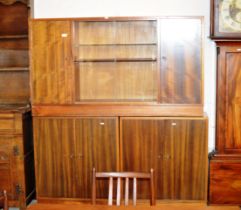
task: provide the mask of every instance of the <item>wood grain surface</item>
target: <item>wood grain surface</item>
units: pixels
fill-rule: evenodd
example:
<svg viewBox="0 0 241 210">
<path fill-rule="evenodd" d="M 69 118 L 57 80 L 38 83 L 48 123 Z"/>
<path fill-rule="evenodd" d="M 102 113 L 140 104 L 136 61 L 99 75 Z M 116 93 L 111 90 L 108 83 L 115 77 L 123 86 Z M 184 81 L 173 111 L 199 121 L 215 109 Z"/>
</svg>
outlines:
<svg viewBox="0 0 241 210">
<path fill-rule="evenodd" d="M 73 67 L 74 65 L 72 57 L 71 34 L 72 29 L 70 21 L 31 21 L 30 25 L 31 27 L 30 35 L 31 43 L 31 66 L 33 71 L 31 72 L 32 96 L 32 101 L 35 105 L 37 103 L 50 104 L 66 104 L 73 103 L 73 87 L 74 83 L 73 78 Z"/>
<path fill-rule="evenodd" d="M 37 180 L 37 194 L 38 198 L 44 197 L 61 198 L 91 198 L 91 176 L 93 167 L 100 171 L 111 170 L 116 171 L 118 168 L 118 151 L 117 153 L 118 141 L 116 127 L 117 126 L 115 118 L 35 118 L 34 122 L 35 150 L 35 160 Z M 106 187 L 103 187 L 104 183 L 98 181 L 97 186 L 97 196 L 102 197 L 105 192 L 107 196 Z"/>
</svg>

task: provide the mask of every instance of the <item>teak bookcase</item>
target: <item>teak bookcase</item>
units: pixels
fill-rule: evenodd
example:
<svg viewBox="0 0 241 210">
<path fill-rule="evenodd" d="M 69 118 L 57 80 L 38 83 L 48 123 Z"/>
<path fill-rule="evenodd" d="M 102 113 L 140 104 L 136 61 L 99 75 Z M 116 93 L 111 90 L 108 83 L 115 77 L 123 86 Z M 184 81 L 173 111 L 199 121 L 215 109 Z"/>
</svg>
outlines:
<svg viewBox="0 0 241 210">
<path fill-rule="evenodd" d="M 155 182 L 156 198 L 174 200 L 206 200 L 207 193 L 207 119 L 203 113 L 202 35 L 202 18 L 196 17 L 189 18 L 183 17 L 112 17 L 108 18 L 39 19 L 31 20 L 31 96 L 33 105 L 35 158 L 37 189 L 37 201 L 91 200 L 91 174 L 93 166 L 98 171 L 139 171 L 148 172 L 153 167 L 155 171 Z M 97 198 L 107 197 L 107 183 L 100 181 L 97 185 Z M 148 187 L 144 181 L 138 192 L 138 196 L 144 199 L 148 197 Z"/>
<path fill-rule="evenodd" d="M 30 102 L 29 72 L 28 27 L 28 10 L 27 1 L 23 0 L 19 1 L 13 0 L 0 0 L 0 191 L 5 190 L 7 191 L 8 198 L 10 207 L 14 206 L 24 210 L 27 204 L 32 200 L 35 194 L 35 187 L 34 166 L 32 122 Z"/>
</svg>

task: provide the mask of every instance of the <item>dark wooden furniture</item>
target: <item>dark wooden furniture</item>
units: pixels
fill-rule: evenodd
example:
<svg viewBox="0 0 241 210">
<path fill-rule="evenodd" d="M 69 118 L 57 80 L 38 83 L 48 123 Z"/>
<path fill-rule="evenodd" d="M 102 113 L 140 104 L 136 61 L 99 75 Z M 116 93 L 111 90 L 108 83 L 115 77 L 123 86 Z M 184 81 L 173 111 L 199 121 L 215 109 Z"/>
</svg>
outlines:
<svg viewBox="0 0 241 210">
<path fill-rule="evenodd" d="M 29 78 L 28 23 L 28 12 L 27 1 L 21 0 L 0 0 L 0 175 L 0 190 L 7 190 L 9 203 L 10 207 L 14 206 L 22 209 L 26 209 L 26 204 L 30 202 L 34 195 L 34 172 L 32 128 L 32 121 L 30 105 L 29 86 Z"/>
<path fill-rule="evenodd" d="M 0 108 L 0 175 L 1 173 L 0 182 L 0 189 L 3 190 L 3 189 L 7 190 L 9 203 L 9 206 L 21 207 L 22 209 L 26 208 L 26 204 L 30 202 L 34 195 L 35 190 L 34 183 L 34 168 L 33 153 L 32 130 L 32 122 L 30 108 L 28 107 L 12 106 L 8 105 L 4 106 L 2 105 Z"/>
<path fill-rule="evenodd" d="M 217 69 L 217 116 L 216 139 L 216 151 L 211 155 L 210 166 L 210 176 L 209 199 L 209 204 L 228 204 L 241 205 L 241 199 L 240 195 L 241 191 L 241 131 L 241 73 L 240 69 L 241 67 L 241 42 L 217 42 L 217 52 L 218 56 Z"/>
<path fill-rule="evenodd" d="M 4 210 L 8 210 L 8 202 L 7 193 L 5 189 L 0 195 L 0 208 L 2 208 Z"/>
<path fill-rule="evenodd" d="M 114 179 L 118 180 L 117 181 L 116 201 L 116 205 L 120 207 L 121 201 L 121 192 L 122 194 L 121 183 L 124 178 L 124 182 L 125 190 L 124 188 L 125 205 L 127 206 L 129 202 L 129 185 L 132 180 L 133 185 L 132 192 L 133 199 L 133 203 L 134 207 L 136 205 L 137 195 L 137 180 L 144 179 L 145 179 L 149 180 L 150 190 L 150 205 L 155 205 L 154 181 L 154 172 L 151 168 L 150 173 L 132 172 L 96 172 L 95 168 L 93 168 L 92 183 L 92 204 L 96 205 L 96 184 L 97 178 L 108 178 L 109 180 L 108 195 L 108 205 L 112 206 L 113 202 L 113 195 Z"/>
<path fill-rule="evenodd" d="M 91 181 L 92 167 L 99 171 L 131 171 L 148 173 L 151 167 L 156 173 L 154 183 L 157 199 L 180 200 L 205 200 L 207 196 L 207 119 L 203 112 L 202 36 L 202 18 L 170 17 L 110 17 L 108 18 L 40 19 L 30 20 L 31 66 L 31 87 L 34 121 L 34 137 L 37 192 L 37 198 L 39 202 L 75 200 L 80 201 L 91 200 Z M 108 189 L 105 182 L 97 183 L 96 198 L 107 198 Z M 149 185 L 142 183 L 138 192 L 138 198 L 145 199 L 150 198 Z"/>
</svg>

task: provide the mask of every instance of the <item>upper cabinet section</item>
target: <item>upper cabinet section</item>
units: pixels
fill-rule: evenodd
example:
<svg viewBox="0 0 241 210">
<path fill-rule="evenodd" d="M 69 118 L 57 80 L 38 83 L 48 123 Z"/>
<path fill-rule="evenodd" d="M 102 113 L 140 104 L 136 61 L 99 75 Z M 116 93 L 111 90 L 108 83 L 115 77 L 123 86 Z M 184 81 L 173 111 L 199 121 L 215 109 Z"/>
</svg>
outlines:
<svg viewBox="0 0 241 210">
<path fill-rule="evenodd" d="M 145 113 L 151 115 L 161 115 L 167 107 L 176 111 L 175 115 L 189 115 L 189 111 L 194 115 L 202 115 L 203 94 L 202 53 L 202 18 L 164 18 L 122 17 L 120 18 L 96 18 L 37 20 L 31 20 L 31 30 L 32 72 L 31 76 L 32 82 L 32 101 L 35 106 L 52 105 L 73 105 L 84 108 L 90 105 L 93 110 L 97 105 L 107 108 L 109 104 L 116 108 L 130 109 L 130 105 L 141 108 L 145 107 Z M 167 115 L 172 115 L 170 109 Z M 123 115 L 118 112 L 113 115 Z"/>
</svg>

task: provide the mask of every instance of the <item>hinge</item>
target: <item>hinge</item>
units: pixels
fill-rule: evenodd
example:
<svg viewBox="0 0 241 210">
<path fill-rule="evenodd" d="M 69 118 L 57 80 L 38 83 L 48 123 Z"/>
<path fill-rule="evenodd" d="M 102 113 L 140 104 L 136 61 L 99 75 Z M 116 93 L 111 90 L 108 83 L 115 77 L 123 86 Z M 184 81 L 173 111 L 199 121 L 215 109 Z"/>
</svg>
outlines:
<svg viewBox="0 0 241 210">
<path fill-rule="evenodd" d="M 22 188 L 20 184 L 16 184 L 15 189 L 16 194 L 19 195 L 22 193 Z"/>
<path fill-rule="evenodd" d="M 217 47 L 217 55 L 221 54 L 220 53 L 220 47 Z"/>
<path fill-rule="evenodd" d="M 19 148 L 16 144 L 13 148 L 13 155 L 15 156 L 19 156 L 20 154 Z"/>
</svg>

